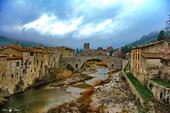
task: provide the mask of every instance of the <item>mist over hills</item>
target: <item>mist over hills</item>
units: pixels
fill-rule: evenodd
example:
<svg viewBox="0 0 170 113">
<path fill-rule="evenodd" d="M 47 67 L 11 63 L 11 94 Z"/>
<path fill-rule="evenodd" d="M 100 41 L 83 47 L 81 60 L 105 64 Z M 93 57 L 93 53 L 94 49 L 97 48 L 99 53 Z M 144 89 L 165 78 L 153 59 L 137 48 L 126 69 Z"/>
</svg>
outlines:
<svg viewBox="0 0 170 113">
<path fill-rule="evenodd" d="M 125 53 L 130 51 L 130 49 L 136 46 L 144 45 L 158 40 L 156 39 L 158 38 L 159 32 L 152 32 L 148 34 L 141 37 L 140 39 L 133 42 L 122 47 L 122 51 L 125 52 Z"/>
<path fill-rule="evenodd" d="M 0 45 L 3 46 L 4 45 L 15 44 L 19 43 L 21 45 L 25 47 L 33 47 L 38 45 L 38 43 L 28 41 L 18 40 L 9 38 L 4 36 L 0 36 Z"/>
</svg>

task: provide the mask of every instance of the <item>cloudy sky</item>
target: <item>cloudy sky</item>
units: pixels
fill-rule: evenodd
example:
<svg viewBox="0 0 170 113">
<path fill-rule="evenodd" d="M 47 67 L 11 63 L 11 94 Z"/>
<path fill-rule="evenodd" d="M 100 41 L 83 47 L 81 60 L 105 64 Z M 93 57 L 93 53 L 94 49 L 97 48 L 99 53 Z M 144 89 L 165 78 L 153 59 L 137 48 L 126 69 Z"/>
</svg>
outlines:
<svg viewBox="0 0 170 113">
<path fill-rule="evenodd" d="M 10 38 L 16 38 L 20 40 L 25 40 L 37 42 L 47 44 L 54 46 L 66 45 L 74 48 L 82 46 L 84 42 L 90 42 L 91 46 L 95 48 L 101 46 L 105 47 L 109 46 L 118 47 L 136 40 L 140 38 L 141 36 L 164 28 L 166 24 L 165 22 L 170 12 L 170 0 L 0 0 L 0 35 L 8 36 Z"/>
</svg>

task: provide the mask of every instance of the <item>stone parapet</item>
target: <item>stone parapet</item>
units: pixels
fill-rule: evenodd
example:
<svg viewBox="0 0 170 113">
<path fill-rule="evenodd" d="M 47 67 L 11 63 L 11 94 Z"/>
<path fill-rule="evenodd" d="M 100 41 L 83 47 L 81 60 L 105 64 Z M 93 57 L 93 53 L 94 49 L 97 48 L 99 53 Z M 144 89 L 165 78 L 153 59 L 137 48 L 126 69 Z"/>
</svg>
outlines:
<svg viewBox="0 0 170 113">
<path fill-rule="evenodd" d="M 151 80 L 148 80 L 147 87 L 151 90 L 153 94 L 156 99 L 165 103 L 170 104 L 170 88 L 168 88 L 155 82 Z"/>
</svg>

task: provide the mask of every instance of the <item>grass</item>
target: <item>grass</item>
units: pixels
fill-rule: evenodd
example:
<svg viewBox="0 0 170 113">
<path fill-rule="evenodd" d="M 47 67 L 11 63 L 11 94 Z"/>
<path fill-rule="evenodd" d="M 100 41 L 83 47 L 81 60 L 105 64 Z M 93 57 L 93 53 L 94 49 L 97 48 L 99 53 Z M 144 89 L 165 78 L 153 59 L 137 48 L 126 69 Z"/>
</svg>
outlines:
<svg viewBox="0 0 170 113">
<path fill-rule="evenodd" d="M 128 63 L 124 69 L 124 72 L 127 73 L 130 69 L 130 63 Z"/>
<path fill-rule="evenodd" d="M 130 63 L 129 65 L 128 63 L 124 70 L 126 75 L 136 89 L 141 96 L 144 101 L 146 102 L 152 99 L 153 97 L 153 95 L 151 91 L 145 86 L 136 78 L 135 78 L 131 72 L 129 72 L 130 67 Z"/>
<path fill-rule="evenodd" d="M 126 74 L 128 78 L 134 86 L 145 102 L 146 102 L 152 99 L 153 97 L 153 95 L 151 91 L 145 86 L 137 79 L 134 77 L 132 73 L 128 72 Z"/>
<path fill-rule="evenodd" d="M 165 87 L 170 88 L 170 82 L 166 82 L 162 80 L 151 80 L 154 82 Z"/>
</svg>

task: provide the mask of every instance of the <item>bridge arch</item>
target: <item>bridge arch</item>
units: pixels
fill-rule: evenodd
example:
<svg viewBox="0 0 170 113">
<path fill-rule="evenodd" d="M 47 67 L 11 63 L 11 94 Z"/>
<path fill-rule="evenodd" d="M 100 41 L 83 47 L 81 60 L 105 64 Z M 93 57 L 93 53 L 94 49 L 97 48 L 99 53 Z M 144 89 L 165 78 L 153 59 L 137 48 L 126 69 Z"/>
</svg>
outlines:
<svg viewBox="0 0 170 113">
<path fill-rule="evenodd" d="M 97 60 L 105 62 L 105 63 L 109 69 L 114 70 L 118 69 L 122 69 L 122 64 L 123 60 L 120 58 L 105 56 L 76 56 L 74 57 L 65 57 L 61 58 L 61 63 L 60 61 L 61 66 L 62 66 L 66 67 L 70 69 L 78 70 L 82 69 L 83 65 L 88 61 L 93 60 Z"/>
<path fill-rule="evenodd" d="M 90 58 L 92 59 L 87 59 L 81 62 L 80 67 L 79 65 L 79 69 L 82 69 L 85 64 L 89 61 L 100 61 L 105 63 L 106 67 L 110 68 L 109 67 L 109 66 L 106 61 L 105 61 L 102 59 Z"/>
<path fill-rule="evenodd" d="M 74 71 L 75 67 L 71 64 L 65 64 L 65 67 L 69 70 Z"/>
</svg>

